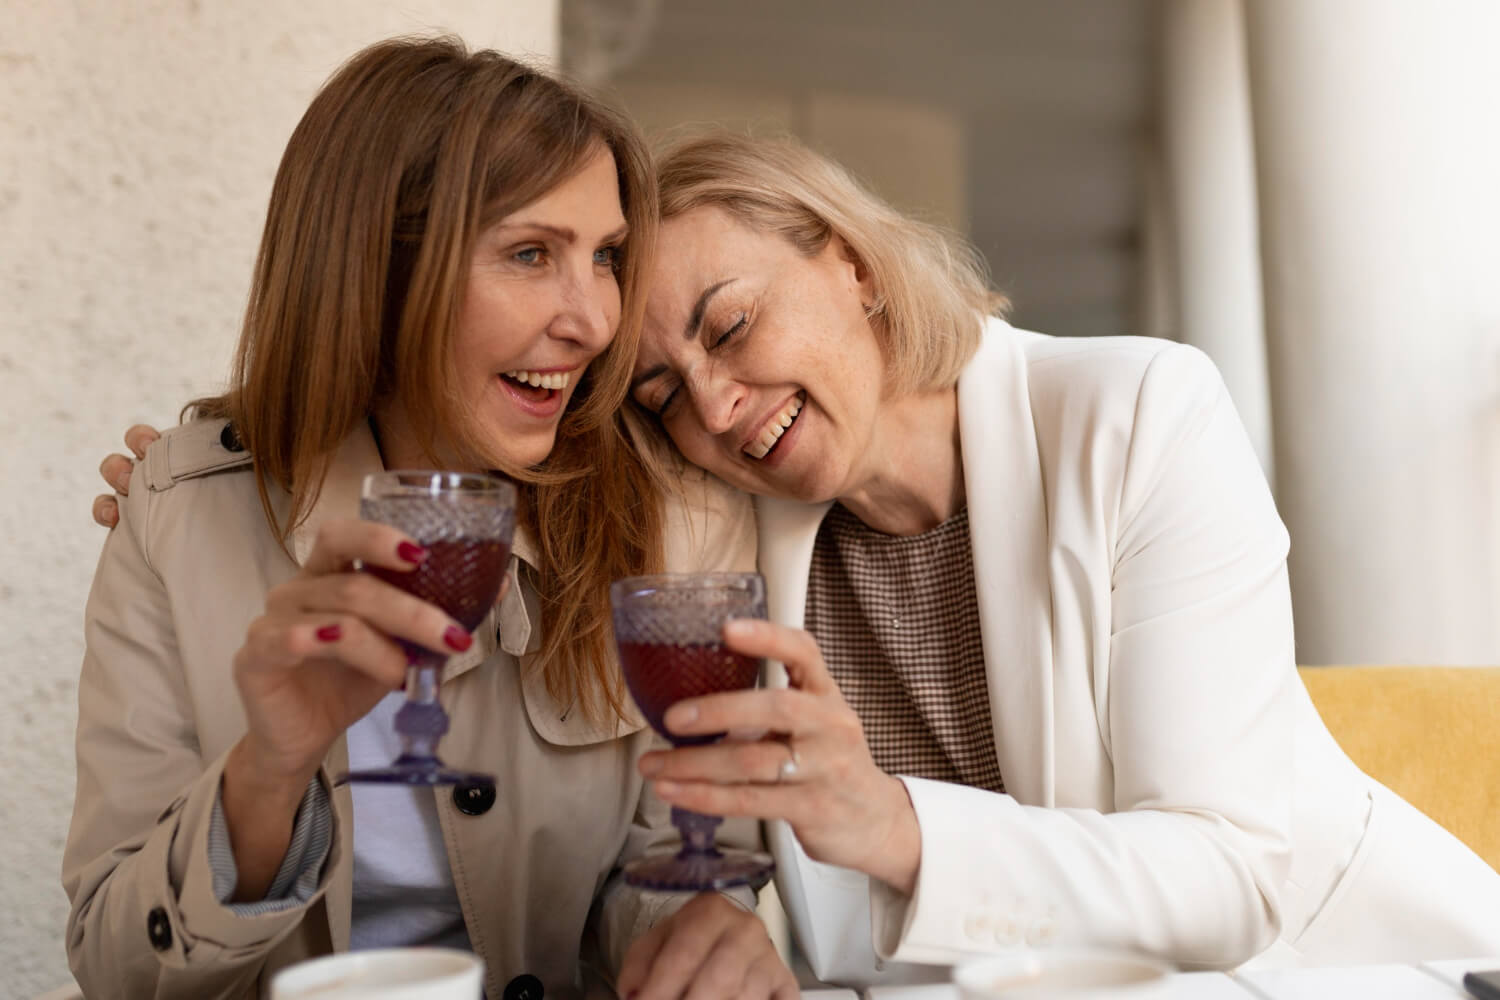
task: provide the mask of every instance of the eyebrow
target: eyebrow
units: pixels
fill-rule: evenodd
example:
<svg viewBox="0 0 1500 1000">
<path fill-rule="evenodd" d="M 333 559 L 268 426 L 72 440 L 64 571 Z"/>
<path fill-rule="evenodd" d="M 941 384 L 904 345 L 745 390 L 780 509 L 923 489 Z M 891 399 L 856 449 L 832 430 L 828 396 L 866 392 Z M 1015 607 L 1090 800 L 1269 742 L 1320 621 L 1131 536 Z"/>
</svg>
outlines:
<svg viewBox="0 0 1500 1000">
<path fill-rule="evenodd" d="M 525 229 L 539 230 L 549 233 L 566 242 L 577 242 L 578 233 L 572 228 L 555 226 L 546 223 L 522 220 L 500 222 L 497 228 L 502 230 Z M 608 243 L 624 239 L 629 231 L 629 223 L 623 223 L 618 228 L 602 237 L 601 242 Z"/>
<path fill-rule="evenodd" d="M 696 301 L 683 330 L 683 340 L 693 340 L 698 334 L 709 302 L 717 292 L 735 280 L 731 278 L 719 281 L 705 288 Z M 631 381 L 628 391 L 632 394 L 641 386 L 666 372 L 667 367 L 664 363 L 653 366 Z"/>
</svg>

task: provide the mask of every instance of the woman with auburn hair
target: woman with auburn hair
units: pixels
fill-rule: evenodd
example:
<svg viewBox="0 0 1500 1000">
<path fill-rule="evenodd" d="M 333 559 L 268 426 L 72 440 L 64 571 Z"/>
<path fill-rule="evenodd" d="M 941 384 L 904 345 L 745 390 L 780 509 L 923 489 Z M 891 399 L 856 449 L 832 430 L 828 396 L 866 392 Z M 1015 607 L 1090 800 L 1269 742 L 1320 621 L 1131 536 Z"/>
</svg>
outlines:
<svg viewBox="0 0 1500 1000">
<path fill-rule="evenodd" d="M 730 623 L 727 643 L 774 662 L 770 688 L 678 702 L 664 720 L 677 733 L 770 730 L 770 740 L 653 751 L 639 765 L 664 801 L 702 813 L 770 819 L 779 890 L 818 978 L 852 985 L 923 974 L 909 965 L 1027 947 L 1109 948 L 1148 953 L 1188 967 L 1412 961 L 1500 953 L 1500 876 L 1457 840 L 1354 766 L 1325 730 L 1295 671 L 1285 529 L 1217 371 L 1196 349 L 1149 338 L 1056 338 L 1014 329 L 1000 319 L 974 254 L 944 233 L 895 213 L 834 164 L 794 143 L 712 133 L 682 138 L 656 158 L 663 216 L 631 398 L 692 463 L 757 497 L 759 552 L 772 621 Z"/>
<path fill-rule="evenodd" d="M 672 836 L 665 808 L 644 792 L 634 766 L 652 736 L 625 701 L 610 649 L 608 581 L 647 569 L 749 569 L 754 545 L 748 508 L 700 475 L 666 502 L 614 417 L 626 393 L 640 327 L 643 267 L 655 233 L 655 193 L 635 127 L 589 97 L 507 57 L 443 40 L 391 40 L 360 51 L 323 86 L 290 139 L 276 178 L 229 392 L 191 405 L 192 419 L 146 449 L 102 556 L 87 608 L 77 736 L 78 792 L 64 859 L 70 965 L 89 996 L 260 996 L 276 968 L 329 950 L 429 943 L 474 948 L 487 963 L 486 995 L 575 996 L 614 976 L 630 950 L 632 985 L 657 996 L 718 986 L 750 996 L 793 995 L 796 986 L 752 913 L 723 896 L 643 898 L 613 875 L 623 861 Z M 434 607 L 353 568 L 359 564 L 411 571 L 426 554 L 396 529 L 352 517 L 366 473 L 413 467 L 503 471 L 519 482 L 518 526 L 505 594 L 473 636 Z M 443 752 L 452 762 L 497 774 L 498 790 L 330 785 L 330 773 L 392 759 L 391 726 L 407 664 L 398 639 L 452 654 L 441 691 L 452 721 Z M 748 822 L 728 839 L 754 840 Z"/>
</svg>

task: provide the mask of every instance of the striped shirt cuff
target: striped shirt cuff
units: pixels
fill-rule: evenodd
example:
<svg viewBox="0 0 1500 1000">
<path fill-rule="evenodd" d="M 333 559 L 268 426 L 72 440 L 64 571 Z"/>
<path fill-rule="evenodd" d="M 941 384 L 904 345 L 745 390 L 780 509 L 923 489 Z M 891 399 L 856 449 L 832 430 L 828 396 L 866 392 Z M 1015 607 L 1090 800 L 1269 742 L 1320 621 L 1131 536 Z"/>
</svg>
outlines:
<svg viewBox="0 0 1500 1000">
<path fill-rule="evenodd" d="M 215 800 L 208 836 L 208 850 L 214 896 L 237 916 L 251 917 L 280 912 L 305 904 L 316 892 L 331 842 L 333 816 L 329 794 L 316 775 L 310 781 L 299 805 L 289 846 L 273 881 L 262 901 L 230 903 L 237 885 L 238 873 L 220 797 Z"/>
</svg>

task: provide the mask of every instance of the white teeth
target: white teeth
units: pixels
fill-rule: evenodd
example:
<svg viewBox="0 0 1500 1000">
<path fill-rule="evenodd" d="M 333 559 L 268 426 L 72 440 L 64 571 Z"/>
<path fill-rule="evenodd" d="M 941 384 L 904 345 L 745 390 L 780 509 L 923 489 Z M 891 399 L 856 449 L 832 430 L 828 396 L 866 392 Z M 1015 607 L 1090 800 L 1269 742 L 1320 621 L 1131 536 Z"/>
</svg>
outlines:
<svg viewBox="0 0 1500 1000">
<path fill-rule="evenodd" d="M 744 453 L 757 460 L 764 458 L 797 417 L 804 403 L 804 396 L 800 392 L 783 409 L 769 419 L 760 432 L 756 440 L 744 449 Z"/>
<path fill-rule="evenodd" d="M 571 380 L 572 372 L 541 373 L 532 371 L 516 370 L 505 372 L 505 376 L 521 383 L 552 390 L 560 390 L 566 388 Z"/>
</svg>

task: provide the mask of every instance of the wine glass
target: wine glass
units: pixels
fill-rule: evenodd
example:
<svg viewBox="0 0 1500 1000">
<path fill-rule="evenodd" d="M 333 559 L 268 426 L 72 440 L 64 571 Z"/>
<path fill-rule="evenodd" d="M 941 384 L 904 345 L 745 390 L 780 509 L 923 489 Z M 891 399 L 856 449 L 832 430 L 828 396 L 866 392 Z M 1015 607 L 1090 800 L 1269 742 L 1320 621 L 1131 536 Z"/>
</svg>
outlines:
<svg viewBox="0 0 1500 1000">
<path fill-rule="evenodd" d="M 680 699 L 755 687 L 760 668 L 760 659 L 733 652 L 724 645 L 721 631 L 728 618 L 766 618 L 764 579 L 754 572 L 646 575 L 618 580 L 610 588 L 615 638 L 626 683 L 635 702 L 655 730 L 677 747 L 713 743 L 725 733 L 681 737 L 665 729 L 662 716 Z M 652 890 L 694 892 L 748 885 L 757 887 L 768 881 L 774 867 L 768 854 L 715 848 L 715 830 L 723 818 L 703 815 L 673 806 L 670 817 L 682 836 L 680 852 L 637 859 L 624 867 L 627 884 Z"/>
<path fill-rule="evenodd" d="M 366 476 L 361 487 L 361 517 L 395 526 L 427 550 L 427 557 L 412 571 L 399 571 L 363 564 L 360 569 L 442 609 L 470 633 L 483 621 L 498 597 L 510 554 L 515 514 L 515 489 L 508 483 L 489 475 L 434 471 L 391 470 Z M 396 714 L 394 724 L 404 750 L 388 767 L 347 772 L 338 781 L 426 785 L 458 784 L 493 787 L 492 775 L 448 769 L 436 755 L 436 745 L 448 728 L 448 717 L 437 698 L 445 655 L 401 639 L 407 657 L 406 702 Z"/>
</svg>

